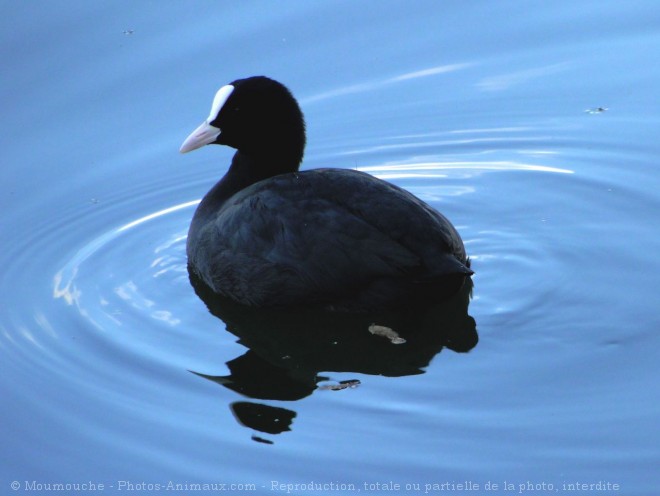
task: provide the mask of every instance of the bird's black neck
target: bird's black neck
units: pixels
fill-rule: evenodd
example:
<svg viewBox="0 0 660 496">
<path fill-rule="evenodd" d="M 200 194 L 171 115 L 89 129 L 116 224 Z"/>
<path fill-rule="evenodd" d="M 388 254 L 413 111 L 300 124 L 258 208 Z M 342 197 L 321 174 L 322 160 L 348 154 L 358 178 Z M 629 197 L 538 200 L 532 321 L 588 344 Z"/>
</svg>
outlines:
<svg viewBox="0 0 660 496">
<path fill-rule="evenodd" d="M 257 154 L 250 155 L 240 151 L 236 151 L 229 169 L 220 181 L 205 195 L 200 204 L 195 215 L 195 220 L 201 220 L 218 211 L 225 202 L 240 191 L 259 181 L 281 174 L 298 171 L 302 154 L 289 158 L 272 154 L 269 158 L 261 157 Z"/>
<path fill-rule="evenodd" d="M 217 185 L 219 191 L 213 196 L 222 196 L 224 201 L 241 190 L 255 183 L 268 178 L 285 173 L 296 172 L 299 168 L 302 155 L 292 156 L 288 156 L 272 152 L 262 156 L 257 153 L 248 153 L 241 151 L 236 151 L 229 169 L 225 175 Z"/>
</svg>

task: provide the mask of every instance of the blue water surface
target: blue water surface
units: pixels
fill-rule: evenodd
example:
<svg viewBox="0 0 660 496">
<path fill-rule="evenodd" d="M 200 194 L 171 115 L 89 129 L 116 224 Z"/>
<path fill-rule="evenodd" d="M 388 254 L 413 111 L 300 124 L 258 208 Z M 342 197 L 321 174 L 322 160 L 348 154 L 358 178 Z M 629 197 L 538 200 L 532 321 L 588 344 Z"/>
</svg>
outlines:
<svg viewBox="0 0 660 496">
<path fill-rule="evenodd" d="M 660 457 L 658 377 L 658 305 L 660 180 L 659 167 L 660 10 L 656 1 L 396 1 L 268 2 L 27 0 L 0 4 L 3 116 L 1 123 L 0 216 L 0 339 L 1 445 L 0 494 L 116 494 L 356 494 L 540 494 L 589 492 L 634 495 L 656 495 Z M 226 170 L 233 150 L 211 146 L 182 157 L 177 147 L 206 116 L 216 89 L 235 79 L 260 73 L 281 80 L 298 97 L 307 121 L 308 143 L 304 167 L 358 168 L 403 186 L 447 215 L 462 233 L 476 273 L 468 310 L 479 338 L 464 349 L 407 343 L 394 345 L 367 332 L 355 342 L 321 340 L 315 326 L 300 340 L 276 334 L 238 337 L 195 295 L 186 270 L 185 239 L 196 202 Z"/>
</svg>

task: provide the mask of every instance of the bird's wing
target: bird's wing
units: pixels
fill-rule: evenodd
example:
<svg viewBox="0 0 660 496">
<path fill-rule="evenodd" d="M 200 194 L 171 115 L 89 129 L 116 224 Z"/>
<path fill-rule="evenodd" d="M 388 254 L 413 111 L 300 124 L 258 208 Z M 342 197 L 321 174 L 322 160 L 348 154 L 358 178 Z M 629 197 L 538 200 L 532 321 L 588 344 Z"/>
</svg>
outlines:
<svg viewBox="0 0 660 496">
<path fill-rule="evenodd" d="M 217 230 L 207 238 L 215 240 L 211 263 L 219 284 L 231 284 L 233 294 L 244 293 L 246 302 L 257 303 L 262 299 L 272 302 L 279 291 L 282 302 L 314 297 L 308 293 L 331 294 L 353 287 L 358 288 L 377 278 L 413 277 L 427 275 L 430 265 L 456 262 L 454 255 L 447 257 L 452 237 L 442 222 L 437 226 L 437 213 L 408 193 L 370 176 L 352 171 L 321 170 L 279 176 L 247 188 L 228 201 L 220 211 L 214 223 L 205 228 Z M 424 258 L 434 258 L 431 263 Z"/>
<path fill-rule="evenodd" d="M 323 198 L 298 195 L 297 199 L 279 189 L 263 191 L 250 197 L 247 201 L 238 203 L 224 210 L 218 221 L 221 225 L 223 236 L 221 242 L 229 253 L 236 254 L 249 258 L 255 269 L 262 271 L 269 267 L 274 270 L 290 272 L 299 278 L 301 287 L 316 288 L 323 293 L 361 284 L 373 277 L 403 275 L 421 265 L 419 257 L 386 234 L 339 204 Z"/>
</svg>

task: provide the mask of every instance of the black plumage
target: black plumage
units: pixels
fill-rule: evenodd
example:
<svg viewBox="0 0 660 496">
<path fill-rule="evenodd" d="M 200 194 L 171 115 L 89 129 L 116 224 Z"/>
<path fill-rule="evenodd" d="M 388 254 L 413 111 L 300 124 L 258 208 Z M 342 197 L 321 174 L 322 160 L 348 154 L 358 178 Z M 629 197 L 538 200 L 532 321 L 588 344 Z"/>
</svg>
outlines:
<svg viewBox="0 0 660 496">
<path fill-rule="evenodd" d="M 284 86 L 264 76 L 234 81 L 222 106 L 196 132 L 206 126 L 216 135 L 201 144 L 217 143 L 234 147 L 238 150 L 227 173 L 204 197 L 195 214 L 188 233 L 187 250 L 191 270 L 214 291 L 246 305 L 264 306 L 312 304 L 339 310 L 357 310 L 408 304 L 423 295 L 428 298 L 445 297 L 459 289 L 465 277 L 472 274 L 462 240 L 448 219 L 412 194 L 394 185 L 362 172 L 344 169 L 322 169 L 298 171 L 305 143 L 304 121 L 296 101 Z M 193 133 L 182 147 L 182 151 L 197 148 Z"/>
</svg>

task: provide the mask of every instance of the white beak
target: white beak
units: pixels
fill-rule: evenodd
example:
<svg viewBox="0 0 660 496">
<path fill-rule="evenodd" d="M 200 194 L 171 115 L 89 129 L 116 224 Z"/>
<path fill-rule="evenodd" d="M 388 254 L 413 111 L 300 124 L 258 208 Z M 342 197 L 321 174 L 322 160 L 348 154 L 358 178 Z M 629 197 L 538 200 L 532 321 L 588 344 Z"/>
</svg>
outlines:
<svg viewBox="0 0 660 496">
<path fill-rule="evenodd" d="M 205 120 L 201 125 L 194 130 L 186 139 L 180 147 L 180 152 L 185 153 L 199 148 L 203 146 L 214 142 L 221 133 L 220 129 L 211 125 Z"/>
</svg>

